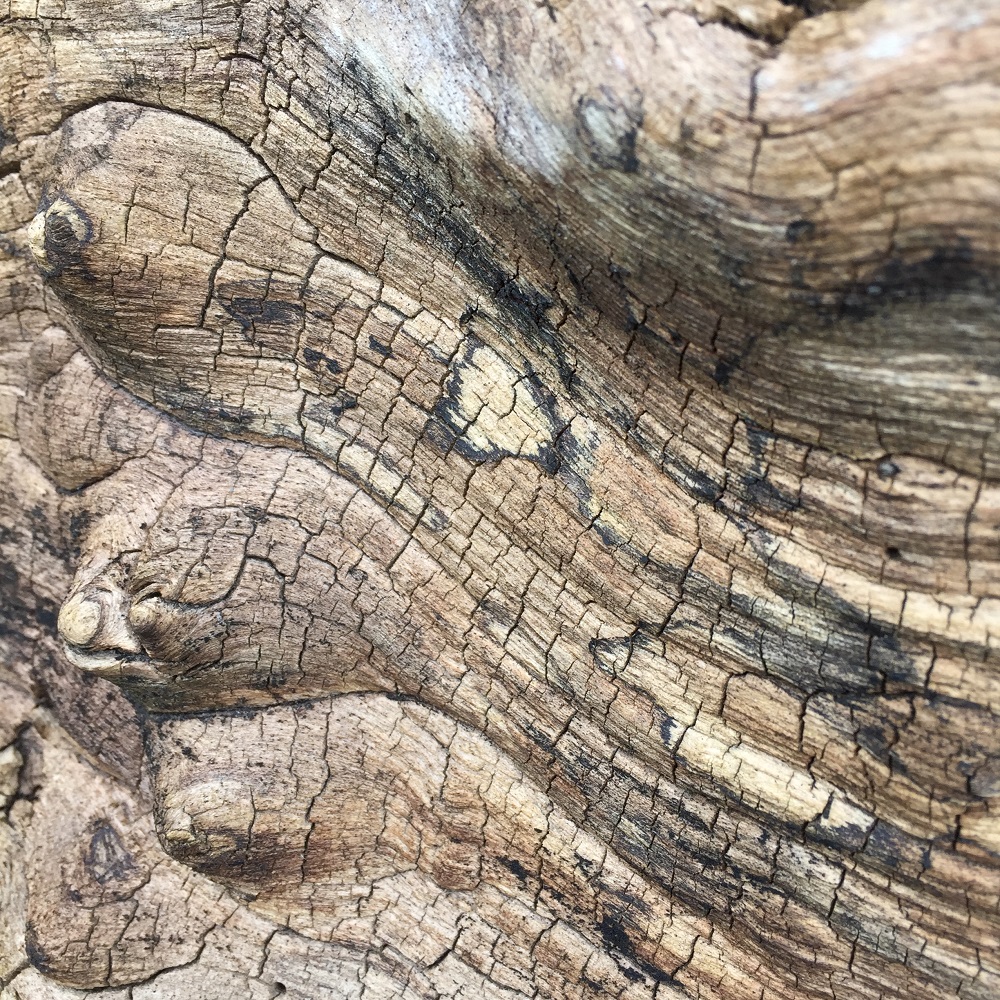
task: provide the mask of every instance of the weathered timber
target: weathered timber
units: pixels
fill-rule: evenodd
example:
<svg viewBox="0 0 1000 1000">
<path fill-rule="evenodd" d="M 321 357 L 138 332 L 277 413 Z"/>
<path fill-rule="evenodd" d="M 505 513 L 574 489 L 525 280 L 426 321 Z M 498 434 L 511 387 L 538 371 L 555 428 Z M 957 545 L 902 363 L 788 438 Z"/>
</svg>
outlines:
<svg viewBox="0 0 1000 1000">
<path fill-rule="evenodd" d="M 384 2 L 9 0 L 0 10 L 0 999 L 26 1000 L 194 998 L 584 1000 L 996 1000 L 1000 991 L 1000 345 L 1000 7 L 989 1 L 866 0 Z"/>
</svg>

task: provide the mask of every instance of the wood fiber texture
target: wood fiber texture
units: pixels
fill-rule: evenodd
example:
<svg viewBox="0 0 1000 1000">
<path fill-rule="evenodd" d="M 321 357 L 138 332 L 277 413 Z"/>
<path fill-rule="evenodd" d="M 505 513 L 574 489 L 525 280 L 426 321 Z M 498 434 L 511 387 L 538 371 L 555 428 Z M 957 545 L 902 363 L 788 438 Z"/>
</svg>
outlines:
<svg viewBox="0 0 1000 1000">
<path fill-rule="evenodd" d="M 0 5 L 0 999 L 387 1000 L 996 1000 L 1000 995 L 1000 679 L 1000 8 L 991 0 L 744 0 L 434 0 L 243 0 L 1 0 Z"/>
</svg>

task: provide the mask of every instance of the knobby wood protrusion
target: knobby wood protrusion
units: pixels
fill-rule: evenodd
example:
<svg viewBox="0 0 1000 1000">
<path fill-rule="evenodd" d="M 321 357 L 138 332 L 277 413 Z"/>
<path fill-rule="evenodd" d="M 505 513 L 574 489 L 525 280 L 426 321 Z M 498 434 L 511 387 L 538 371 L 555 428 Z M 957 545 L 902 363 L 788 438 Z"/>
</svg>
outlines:
<svg viewBox="0 0 1000 1000">
<path fill-rule="evenodd" d="M 986 0 L 932 9 L 919 1 L 622 3 L 318 4 L 18 4 L 0 17 L 0 690 L 0 996 L 3 1000 L 273 997 L 700 998 L 704 1000 L 987 1000 L 1000 994 L 1000 564 L 1000 498 L 995 317 L 1000 90 L 1000 13 Z"/>
</svg>

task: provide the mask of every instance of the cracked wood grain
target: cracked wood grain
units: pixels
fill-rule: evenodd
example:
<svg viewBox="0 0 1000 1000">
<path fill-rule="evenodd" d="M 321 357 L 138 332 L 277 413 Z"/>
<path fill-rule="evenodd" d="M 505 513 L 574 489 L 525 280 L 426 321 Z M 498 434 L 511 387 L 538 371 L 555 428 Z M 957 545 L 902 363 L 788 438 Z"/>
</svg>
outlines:
<svg viewBox="0 0 1000 1000">
<path fill-rule="evenodd" d="M 988 1000 L 1000 992 L 999 512 L 995 332 L 999 19 L 987 0 L 934 10 L 916 0 L 497 4 L 161 3 L 9 2 L 0 19 L 0 990 L 3 1000 L 188 997 L 805 1000 Z"/>
</svg>

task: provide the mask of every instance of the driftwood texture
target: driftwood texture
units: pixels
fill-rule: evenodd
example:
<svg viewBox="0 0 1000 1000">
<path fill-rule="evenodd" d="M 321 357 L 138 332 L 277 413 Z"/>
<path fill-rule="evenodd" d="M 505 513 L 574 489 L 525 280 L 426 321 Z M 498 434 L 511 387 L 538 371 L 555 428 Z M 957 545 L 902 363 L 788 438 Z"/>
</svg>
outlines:
<svg viewBox="0 0 1000 1000">
<path fill-rule="evenodd" d="M 1000 994 L 1000 381 L 996 324 L 1000 227 L 1000 9 L 993 1 L 563 0 L 393 2 L 6 0 L 0 19 L 0 990 L 3 1000 L 277 997 L 700 1000 L 995 1000 Z"/>
</svg>

